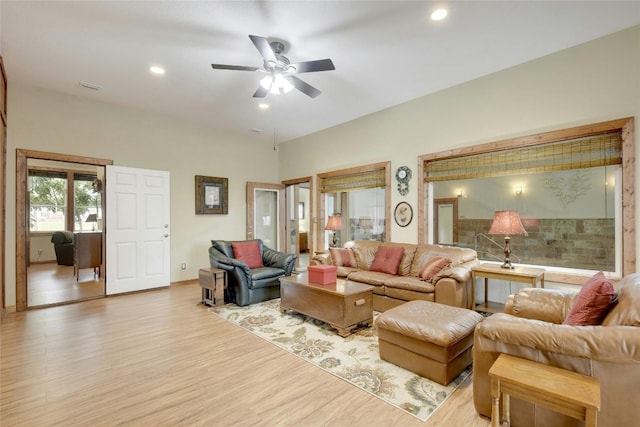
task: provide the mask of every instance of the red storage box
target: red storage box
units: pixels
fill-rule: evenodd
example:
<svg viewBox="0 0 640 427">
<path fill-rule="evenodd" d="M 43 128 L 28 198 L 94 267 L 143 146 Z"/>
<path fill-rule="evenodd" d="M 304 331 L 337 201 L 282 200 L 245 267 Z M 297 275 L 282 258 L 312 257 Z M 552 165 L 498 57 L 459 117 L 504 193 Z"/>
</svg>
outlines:
<svg viewBox="0 0 640 427">
<path fill-rule="evenodd" d="M 333 284 L 337 282 L 337 267 L 332 265 L 314 265 L 308 267 L 308 279 L 310 283 L 321 284 Z"/>
</svg>

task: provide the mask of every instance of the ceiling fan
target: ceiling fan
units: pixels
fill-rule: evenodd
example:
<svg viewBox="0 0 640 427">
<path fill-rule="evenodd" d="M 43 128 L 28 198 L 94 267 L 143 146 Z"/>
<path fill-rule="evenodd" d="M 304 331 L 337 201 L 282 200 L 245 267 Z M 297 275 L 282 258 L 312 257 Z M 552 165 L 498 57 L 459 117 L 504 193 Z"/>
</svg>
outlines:
<svg viewBox="0 0 640 427">
<path fill-rule="evenodd" d="M 252 97 L 263 98 L 269 93 L 285 93 L 295 88 L 312 98 L 316 97 L 321 94 L 321 91 L 298 78 L 295 74 L 321 71 L 336 70 L 331 59 L 326 59 L 294 63 L 290 63 L 289 59 L 282 55 L 285 47 L 283 43 L 278 41 L 269 42 L 266 38 L 250 34 L 249 37 L 263 58 L 264 62 L 263 68 L 248 66 L 216 64 L 211 64 L 214 69 L 218 69 L 242 71 L 252 71 L 268 74 L 260 82 L 259 86 Z"/>
</svg>

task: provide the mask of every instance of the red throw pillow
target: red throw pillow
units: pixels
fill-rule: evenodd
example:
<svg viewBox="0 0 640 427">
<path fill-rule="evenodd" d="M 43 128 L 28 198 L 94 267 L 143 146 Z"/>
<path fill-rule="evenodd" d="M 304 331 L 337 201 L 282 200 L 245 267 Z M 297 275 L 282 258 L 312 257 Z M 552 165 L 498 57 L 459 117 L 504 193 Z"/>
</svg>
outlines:
<svg viewBox="0 0 640 427">
<path fill-rule="evenodd" d="M 404 247 L 379 246 L 377 251 L 375 257 L 369 271 L 374 271 L 392 274 L 397 274 L 399 265 L 404 254 Z"/>
<path fill-rule="evenodd" d="M 250 269 L 262 267 L 264 266 L 261 253 L 260 254 L 259 242 L 255 241 L 250 241 L 246 242 L 232 242 L 232 247 L 234 254 L 235 259 L 239 260 L 247 264 Z"/>
<path fill-rule="evenodd" d="M 614 295 L 614 288 L 610 281 L 607 280 L 603 272 L 601 270 L 588 280 L 583 286 L 579 293 L 569 314 L 562 324 L 577 326 L 599 325 L 607 313 Z"/>
<path fill-rule="evenodd" d="M 338 266 L 351 267 L 356 268 L 357 264 L 354 253 L 351 249 L 335 248 L 329 248 L 330 255 L 333 262 L 333 265 Z"/>
<path fill-rule="evenodd" d="M 435 256 L 430 259 L 423 265 L 419 271 L 418 276 L 421 280 L 429 282 L 433 282 L 434 277 L 442 270 L 448 266 L 452 263 L 451 259 L 439 256 Z"/>
</svg>

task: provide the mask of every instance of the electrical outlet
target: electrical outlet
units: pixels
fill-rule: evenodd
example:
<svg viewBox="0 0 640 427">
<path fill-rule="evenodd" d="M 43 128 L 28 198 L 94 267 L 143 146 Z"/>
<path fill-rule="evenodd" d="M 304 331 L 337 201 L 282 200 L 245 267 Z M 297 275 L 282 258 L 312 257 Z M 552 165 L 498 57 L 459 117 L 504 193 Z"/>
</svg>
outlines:
<svg viewBox="0 0 640 427">
<path fill-rule="evenodd" d="M 186 263 L 182 263 L 181 265 L 181 269 L 184 270 L 186 270 Z"/>
<path fill-rule="evenodd" d="M 38 249 L 38 256 L 41 256 L 43 254 L 43 250 L 42 249 Z"/>
</svg>

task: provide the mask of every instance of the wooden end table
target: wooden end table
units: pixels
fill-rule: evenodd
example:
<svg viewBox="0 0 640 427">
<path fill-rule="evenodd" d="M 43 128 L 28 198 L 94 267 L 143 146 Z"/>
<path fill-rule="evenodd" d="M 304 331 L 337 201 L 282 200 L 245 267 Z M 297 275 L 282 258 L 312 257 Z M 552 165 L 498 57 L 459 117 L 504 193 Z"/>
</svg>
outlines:
<svg viewBox="0 0 640 427">
<path fill-rule="evenodd" d="M 505 354 L 501 354 L 489 370 L 491 381 L 492 411 L 491 427 L 500 427 L 500 399 L 503 394 L 503 419 L 510 426 L 510 395 L 548 408 L 574 418 L 585 421 L 585 427 L 596 427 L 597 419 L 597 412 L 600 408 L 600 383 L 596 378 Z"/>
<path fill-rule="evenodd" d="M 327 323 L 337 330 L 339 335 L 343 337 L 350 335 L 354 328 L 363 322 L 369 325 L 373 324 L 373 287 L 368 285 L 337 278 L 337 283 L 324 285 L 308 282 L 308 272 L 297 275 L 280 278 L 280 285 L 281 311 L 289 310 L 304 314 Z"/>
<path fill-rule="evenodd" d="M 224 305 L 224 291 L 227 287 L 226 271 L 221 269 L 213 268 L 201 268 L 199 271 L 199 283 L 202 289 L 202 304 L 211 306 Z"/>
<path fill-rule="evenodd" d="M 503 268 L 497 264 L 484 263 L 471 268 L 472 278 L 472 308 L 478 311 L 491 313 L 504 312 L 504 304 L 496 303 L 488 301 L 488 279 L 493 279 L 517 282 L 529 284 L 533 287 L 539 287 L 544 288 L 544 269 L 518 266 L 512 269 Z M 479 276 L 484 278 L 484 303 L 476 305 L 475 301 L 476 291 L 476 280 Z"/>
</svg>

